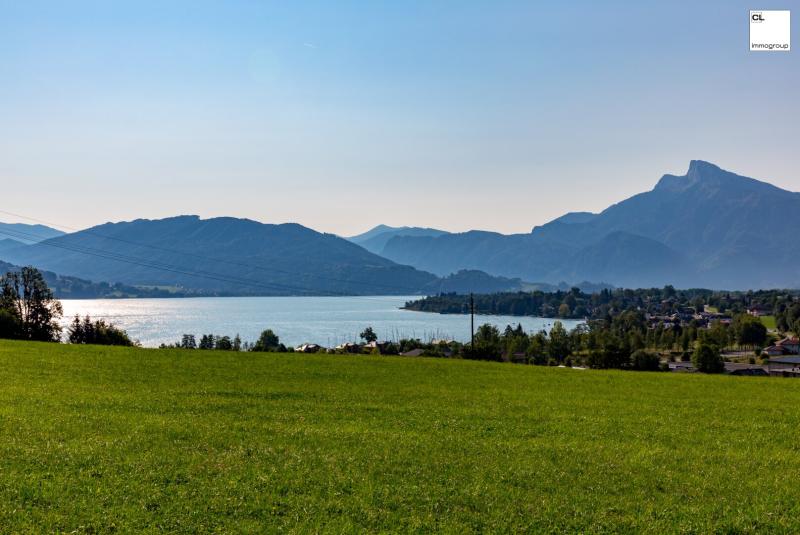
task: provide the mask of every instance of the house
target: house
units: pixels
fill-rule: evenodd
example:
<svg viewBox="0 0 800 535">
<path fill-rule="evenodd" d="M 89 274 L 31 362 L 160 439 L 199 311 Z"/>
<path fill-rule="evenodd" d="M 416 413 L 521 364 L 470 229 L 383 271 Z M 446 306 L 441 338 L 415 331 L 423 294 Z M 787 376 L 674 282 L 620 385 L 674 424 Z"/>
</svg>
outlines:
<svg viewBox="0 0 800 535">
<path fill-rule="evenodd" d="M 770 357 L 776 357 L 786 355 L 785 350 L 783 347 L 776 345 L 765 347 L 762 353 Z"/>
<path fill-rule="evenodd" d="M 381 351 L 385 350 L 386 348 L 390 343 L 391 342 L 385 341 L 373 341 L 366 344 L 365 343 L 365 347 L 371 350 L 372 349 L 377 349 Z"/>
<path fill-rule="evenodd" d="M 668 363 L 670 372 L 690 372 L 695 370 L 691 362 L 684 362 L 672 362 Z"/>
<path fill-rule="evenodd" d="M 769 375 L 796 377 L 800 377 L 800 356 L 785 356 L 781 357 L 770 358 L 768 362 Z"/>
<path fill-rule="evenodd" d="M 786 354 L 793 354 L 795 355 L 800 354 L 800 340 L 796 337 L 787 337 L 775 343 L 775 345 L 782 348 Z"/>
<path fill-rule="evenodd" d="M 335 347 L 336 351 L 347 353 L 361 353 L 361 347 L 355 343 L 347 342 L 339 345 Z"/>
<path fill-rule="evenodd" d="M 418 348 L 419 349 L 414 349 L 406 352 L 400 353 L 401 356 L 416 357 L 422 356 L 424 352 L 424 349 Z"/>
<path fill-rule="evenodd" d="M 724 365 L 726 373 L 736 376 L 767 376 L 769 375 L 767 371 L 764 367 L 753 364 L 730 362 L 725 362 Z"/>
<path fill-rule="evenodd" d="M 299 346 L 295 348 L 295 352 L 310 353 L 317 353 L 322 349 L 320 345 L 310 343 L 306 343 Z"/>
<path fill-rule="evenodd" d="M 739 376 L 769 376 L 769 374 L 764 368 L 758 367 L 752 367 L 748 368 L 744 368 L 733 370 L 729 372 L 730 375 Z"/>
<path fill-rule="evenodd" d="M 762 305 L 755 305 L 747 309 L 747 313 L 753 316 L 758 317 L 767 316 L 772 313 L 772 309 L 766 307 Z"/>
</svg>

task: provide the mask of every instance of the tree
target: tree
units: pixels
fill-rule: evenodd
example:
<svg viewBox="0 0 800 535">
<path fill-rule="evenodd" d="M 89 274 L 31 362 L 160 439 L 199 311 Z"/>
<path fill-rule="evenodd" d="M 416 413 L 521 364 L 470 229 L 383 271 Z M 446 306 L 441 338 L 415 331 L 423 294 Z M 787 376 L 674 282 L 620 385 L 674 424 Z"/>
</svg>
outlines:
<svg viewBox="0 0 800 535">
<path fill-rule="evenodd" d="M 20 337 L 20 325 L 18 319 L 10 310 L 0 309 L 0 339 L 4 338 L 7 339 L 15 339 Z"/>
<path fill-rule="evenodd" d="M 562 323 L 559 321 L 555 321 L 549 335 L 549 345 L 548 343 L 549 356 L 560 363 L 564 361 L 571 353 L 568 334 Z"/>
<path fill-rule="evenodd" d="M 759 318 L 746 314 L 738 314 L 733 321 L 733 328 L 737 341 L 740 345 L 749 346 L 763 345 L 767 338 L 767 329 Z"/>
<path fill-rule="evenodd" d="M 724 363 L 717 347 L 705 343 L 701 343 L 697 345 L 692 358 L 692 363 L 697 370 L 704 373 L 720 373 L 724 371 Z"/>
<path fill-rule="evenodd" d="M 135 345 L 124 330 L 118 328 L 111 323 L 107 323 L 103 320 L 98 320 L 93 323 L 88 315 L 82 320 L 76 315 L 68 330 L 68 343 L 77 344 L 112 345 L 123 346 L 131 346 Z"/>
<path fill-rule="evenodd" d="M 195 340 L 195 336 L 192 334 L 184 334 L 180 343 L 180 347 L 184 349 L 196 349 L 197 345 Z"/>
<path fill-rule="evenodd" d="M 371 326 L 366 327 L 360 334 L 360 338 L 364 340 L 367 343 L 376 342 L 378 337 Z"/>
<path fill-rule="evenodd" d="M 215 344 L 214 348 L 217 350 L 229 351 L 233 349 L 233 344 L 229 336 L 217 336 L 215 339 Z"/>
<path fill-rule="evenodd" d="M 202 335 L 198 348 L 202 350 L 210 350 L 214 349 L 214 334 L 209 334 L 207 335 Z"/>
<path fill-rule="evenodd" d="M 40 341 L 60 341 L 61 329 L 57 321 L 62 315 L 61 303 L 55 299 L 52 292 L 45 282 L 41 272 L 32 267 L 24 267 L 18 272 L 10 272 L 0 279 L 0 310 L 4 310 L 6 314 L 4 322 L 9 323 L 12 317 L 17 326 L 15 338 Z"/>
<path fill-rule="evenodd" d="M 660 360 L 657 354 L 649 352 L 640 349 L 635 351 L 631 356 L 631 365 L 634 370 L 645 371 L 658 371 L 660 368 Z"/>
<path fill-rule="evenodd" d="M 475 339 L 474 347 L 471 348 L 471 357 L 483 360 L 501 360 L 503 351 L 503 346 L 501 342 L 499 330 L 494 325 L 488 324 L 484 324 L 479 326 L 475 334 Z"/>
<path fill-rule="evenodd" d="M 251 349 L 251 351 L 260 352 L 281 352 L 287 349 L 280 343 L 279 338 L 271 329 L 266 329 L 261 334 L 259 338 Z"/>
</svg>

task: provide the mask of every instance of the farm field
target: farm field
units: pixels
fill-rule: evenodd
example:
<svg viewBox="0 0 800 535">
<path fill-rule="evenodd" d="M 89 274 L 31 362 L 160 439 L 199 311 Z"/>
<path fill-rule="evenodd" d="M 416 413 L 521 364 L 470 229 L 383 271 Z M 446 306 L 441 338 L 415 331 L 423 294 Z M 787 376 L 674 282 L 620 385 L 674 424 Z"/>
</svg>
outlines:
<svg viewBox="0 0 800 535">
<path fill-rule="evenodd" d="M 0 341 L 0 523 L 3 532 L 365 532 L 683 532 L 763 533 L 800 531 L 800 410 L 800 383 L 787 379 L 565 369 L 467 361 L 388 357 L 270 354 L 134 349 Z"/>
</svg>

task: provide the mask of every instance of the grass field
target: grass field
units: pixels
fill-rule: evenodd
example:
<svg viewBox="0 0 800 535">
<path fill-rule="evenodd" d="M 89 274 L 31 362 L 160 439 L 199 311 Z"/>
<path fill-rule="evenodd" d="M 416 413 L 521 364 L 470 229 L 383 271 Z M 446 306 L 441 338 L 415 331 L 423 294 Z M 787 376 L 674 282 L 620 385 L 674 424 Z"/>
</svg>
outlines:
<svg viewBox="0 0 800 535">
<path fill-rule="evenodd" d="M 776 321 L 775 316 L 762 316 L 759 318 L 764 326 L 768 328 L 767 329 L 771 330 L 775 330 L 776 328 Z"/>
<path fill-rule="evenodd" d="M 86 347 L 0 341 L 0 532 L 333 532 L 376 531 L 511 532 L 753 532 L 800 532 L 800 383 L 787 379 L 577 370 L 449 360 L 368 357 L 277 355 Z"/>
</svg>

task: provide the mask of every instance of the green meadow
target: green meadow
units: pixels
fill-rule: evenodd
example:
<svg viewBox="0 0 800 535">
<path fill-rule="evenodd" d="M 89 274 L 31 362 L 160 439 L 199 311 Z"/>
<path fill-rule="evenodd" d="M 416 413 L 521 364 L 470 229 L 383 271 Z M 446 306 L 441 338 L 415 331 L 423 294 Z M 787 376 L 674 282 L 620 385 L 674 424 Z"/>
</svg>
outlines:
<svg viewBox="0 0 800 535">
<path fill-rule="evenodd" d="M 760 317 L 760 319 L 762 323 L 767 329 L 774 330 L 776 329 L 776 320 L 775 316 L 764 316 Z"/>
<path fill-rule="evenodd" d="M 152 350 L 0 341 L 0 532 L 169 532 L 173 533 L 240 532 L 516 532 L 783 533 L 800 531 L 800 383 L 789 379 L 563 369 L 469 361 L 370 356 L 343 356 Z"/>
</svg>

